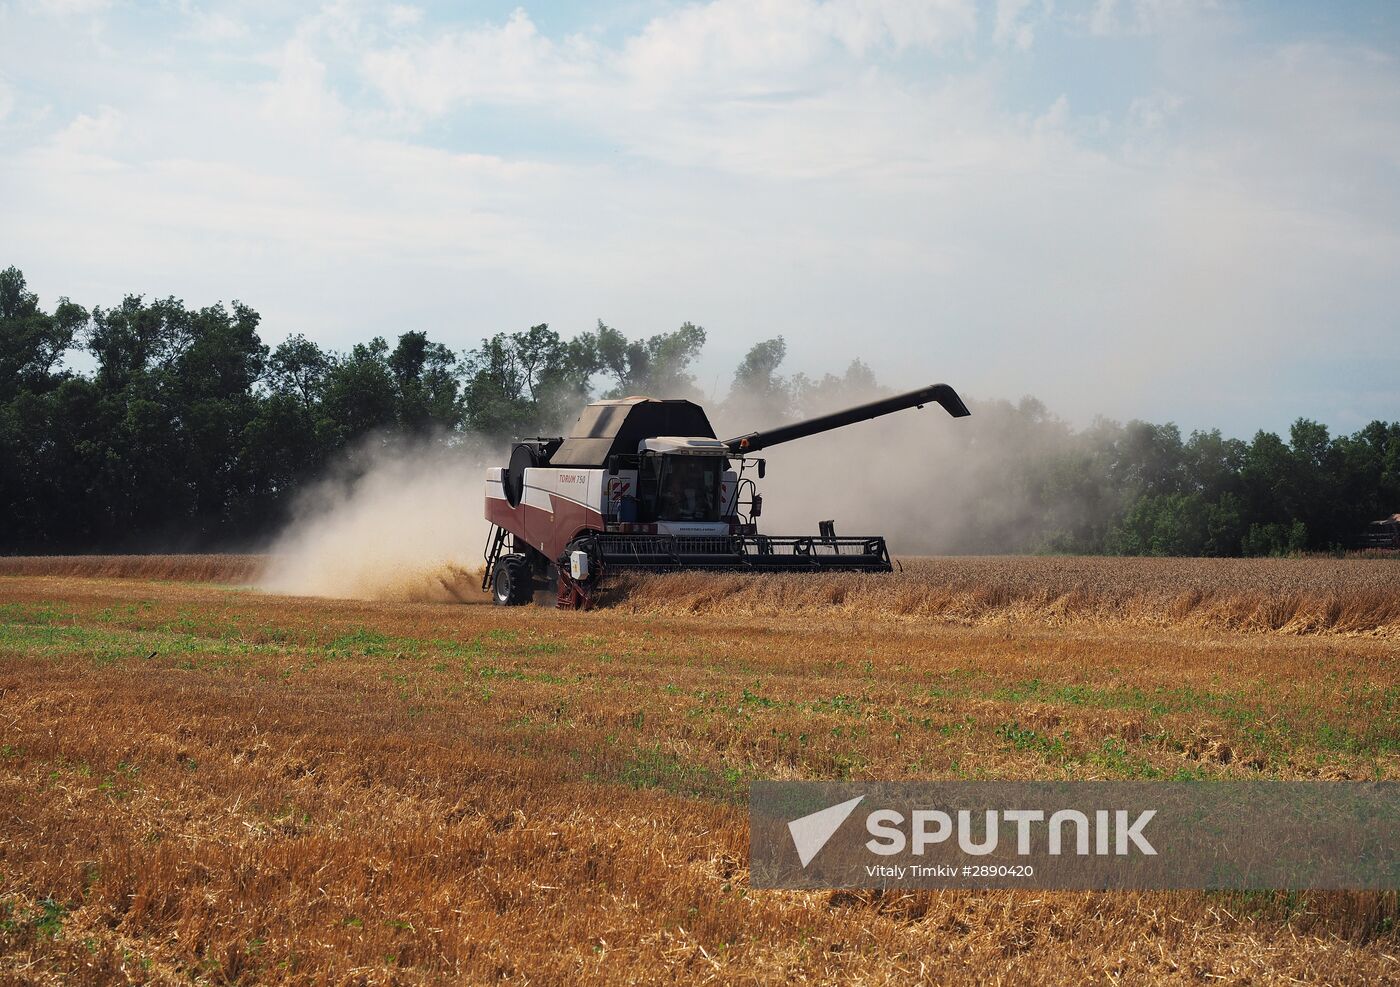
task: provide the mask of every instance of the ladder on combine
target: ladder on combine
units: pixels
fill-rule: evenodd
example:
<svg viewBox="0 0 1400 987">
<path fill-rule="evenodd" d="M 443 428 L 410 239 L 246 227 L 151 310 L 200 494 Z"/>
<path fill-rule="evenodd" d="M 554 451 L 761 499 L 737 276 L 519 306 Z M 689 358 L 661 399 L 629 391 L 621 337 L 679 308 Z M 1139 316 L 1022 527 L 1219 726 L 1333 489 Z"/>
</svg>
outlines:
<svg viewBox="0 0 1400 987">
<path fill-rule="evenodd" d="M 504 549 L 506 540 L 510 533 L 505 529 L 493 524 L 488 535 L 486 551 L 484 555 L 485 561 L 485 566 L 482 584 L 483 591 L 491 592 L 496 565 Z"/>
</svg>

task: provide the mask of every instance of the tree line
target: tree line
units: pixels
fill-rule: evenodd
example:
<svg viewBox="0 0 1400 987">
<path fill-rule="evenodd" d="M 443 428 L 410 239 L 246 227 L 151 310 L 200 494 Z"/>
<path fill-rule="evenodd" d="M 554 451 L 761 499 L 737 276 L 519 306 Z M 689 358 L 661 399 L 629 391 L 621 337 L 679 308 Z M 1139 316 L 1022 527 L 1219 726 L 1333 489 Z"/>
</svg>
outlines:
<svg viewBox="0 0 1400 987">
<path fill-rule="evenodd" d="M 205 549 L 253 544 L 280 524 L 297 489 L 363 443 L 408 436 L 461 444 L 559 432 L 589 398 L 640 393 L 702 399 L 692 371 L 707 339 L 704 328 L 687 322 L 674 330 L 634 339 L 603 323 L 567 338 L 545 324 L 493 335 L 461 353 L 416 330 L 331 351 L 298 334 L 270 347 L 261 339 L 259 313 L 241 302 L 190 308 L 178 299 L 129 295 L 113 306 L 87 309 L 63 297 L 47 311 L 14 266 L 0 274 L 0 552 L 29 552 Z M 1022 490 L 1030 507 L 1013 532 L 992 521 L 979 545 L 986 550 L 1188 555 L 1278 554 L 1349 546 L 1367 522 L 1400 509 L 1400 423 L 1374 422 L 1352 435 L 1332 436 L 1324 425 L 1300 418 L 1285 438 L 1262 430 L 1248 441 L 1137 421 L 1071 429 L 1034 401 L 974 403 L 974 411 L 1038 451 L 998 462 L 998 481 Z M 760 426 L 876 396 L 883 390 L 863 362 L 820 378 L 781 373 L 786 343 L 780 336 L 754 344 L 737 368 L 719 412 Z"/>
</svg>

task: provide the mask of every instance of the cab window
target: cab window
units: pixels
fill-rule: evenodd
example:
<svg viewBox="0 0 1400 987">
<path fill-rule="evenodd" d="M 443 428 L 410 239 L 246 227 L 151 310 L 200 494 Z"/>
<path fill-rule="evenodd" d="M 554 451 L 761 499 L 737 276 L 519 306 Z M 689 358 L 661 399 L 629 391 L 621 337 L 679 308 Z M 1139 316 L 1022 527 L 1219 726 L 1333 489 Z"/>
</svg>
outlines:
<svg viewBox="0 0 1400 987">
<path fill-rule="evenodd" d="M 723 461 L 720 457 L 668 456 L 660 457 L 656 491 L 656 520 L 677 521 L 713 522 L 719 520 L 719 496 Z"/>
</svg>

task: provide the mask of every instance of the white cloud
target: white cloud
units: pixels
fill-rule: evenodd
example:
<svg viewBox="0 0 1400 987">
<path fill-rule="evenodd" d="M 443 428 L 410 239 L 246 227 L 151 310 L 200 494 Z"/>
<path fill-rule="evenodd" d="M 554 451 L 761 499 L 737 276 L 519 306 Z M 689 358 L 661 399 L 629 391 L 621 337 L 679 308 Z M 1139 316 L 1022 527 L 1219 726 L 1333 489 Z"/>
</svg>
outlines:
<svg viewBox="0 0 1400 987">
<path fill-rule="evenodd" d="M 99 107 L 94 114 L 80 114 L 53 138 L 53 147 L 63 151 L 80 154 L 116 152 L 121 142 L 124 132 L 125 120 L 124 115 L 113 107 L 104 105 Z"/>
<path fill-rule="evenodd" d="M 582 34 L 555 41 L 543 36 L 525 10 L 516 10 L 505 23 L 449 33 L 366 53 L 363 64 L 366 79 L 399 109 L 435 117 L 458 107 L 492 100 L 563 104 L 571 111 L 606 104 L 625 107 L 660 106 L 671 100 L 784 97 L 838 74 L 827 64 L 835 57 L 853 60 L 875 50 L 934 49 L 970 35 L 975 28 L 975 9 L 966 0 L 829 0 L 716 0 L 712 3 L 687 5 L 654 18 L 616 49 L 604 48 Z"/>
<path fill-rule="evenodd" d="M 441 115 L 453 107 L 488 102 L 541 102 L 565 97 L 568 87 L 595 74 L 596 68 L 569 45 L 560 46 L 542 36 L 524 10 L 516 10 L 503 25 L 443 34 L 429 41 L 419 41 L 387 49 L 370 50 L 363 57 L 362 68 L 365 79 L 401 111 L 430 116 Z"/>
<path fill-rule="evenodd" d="M 1070 118 L 1070 110 L 1068 98 L 1065 94 L 1060 94 L 1045 112 L 1036 118 L 1032 130 L 1037 134 L 1042 135 L 1055 133 L 1063 131 Z"/>
<path fill-rule="evenodd" d="M 388 7 L 386 14 L 387 20 L 391 27 L 399 28 L 414 26 L 422 22 L 424 14 L 422 8 L 414 6 L 401 4 L 393 4 Z"/>
<path fill-rule="evenodd" d="M 997 0 L 996 12 L 993 36 L 995 43 L 1002 46 L 1013 45 L 1020 50 L 1030 50 L 1034 41 L 1034 27 L 1021 19 L 1031 0 Z"/>
<path fill-rule="evenodd" d="M 1097 0 L 1086 20 L 1086 26 L 1091 34 L 1103 37 L 1121 34 L 1144 35 L 1156 33 L 1180 24 L 1189 23 L 1197 19 L 1204 13 L 1216 10 L 1221 5 L 1215 0 Z"/>
<path fill-rule="evenodd" d="M 817 21 L 825 23 L 826 29 L 848 49 L 858 55 L 887 46 L 898 52 L 908 49 L 935 49 L 970 36 L 976 29 L 976 4 L 967 0 L 855 0 L 851 2 L 830 0 L 816 8 Z"/>
<path fill-rule="evenodd" d="M 336 94 L 327 84 L 327 68 L 308 43 L 299 38 L 287 42 L 272 60 L 277 69 L 276 80 L 262 87 L 264 112 L 269 119 L 298 126 L 323 129 L 337 126 L 347 118 L 348 112 Z"/>
<path fill-rule="evenodd" d="M 1096 0 L 1094 8 L 1088 19 L 1088 27 L 1091 33 L 1097 36 L 1106 36 L 1116 32 L 1118 28 L 1118 0 Z"/>
<path fill-rule="evenodd" d="M 495 24 L 445 27 L 342 3 L 244 41 L 262 56 L 236 82 L 155 45 L 110 53 L 35 29 L 35 51 L 2 50 L 24 77 L 54 79 L 36 98 L 62 102 L 65 125 L 0 158 L 7 227 L 37 288 L 103 304 L 125 291 L 174 292 L 200 303 L 236 293 L 263 311 L 268 339 L 299 329 L 335 345 L 420 325 L 459 348 L 487 333 L 548 320 L 567 333 L 601 316 L 632 332 L 653 332 L 689 317 L 711 328 L 711 373 L 723 379 L 747 342 L 782 331 L 795 369 L 822 371 L 860 354 L 892 383 L 915 383 L 932 371 L 979 395 L 1038 394 L 1067 414 L 1179 415 L 1183 387 L 1239 396 L 1238 416 L 1257 427 L 1262 399 L 1324 417 L 1272 381 L 1280 360 L 1383 344 L 1397 300 L 1391 274 L 1400 261 L 1400 65 L 1362 46 L 1204 46 L 1149 39 L 1163 57 L 1115 110 L 1084 118 L 1080 94 L 1050 78 L 1029 98 L 1009 99 L 1005 65 L 1029 65 L 1079 13 L 1054 21 L 1045 5 L 1004 5 L 978 37 L 975 12 L 960 4 L 836 4 L 783 0 L 746 5 L 726 1 L 671 9 L 629 34 L 549 35 L 522 10 Z M 1033 26 L 1035 55 L 1005 53 Z M 1135 6 L 1115 15 L 1136 25 Z"/>
<path fill-rule="evenodd" d="M 195 9 L 189 12 L 189 22 L 184 34 L 192 40 L 213 44 L 244 40 L 249 37 L 250 31 L 246 23 L 225 13 L 204 11 Z"/>
<path fill-rule="evenodd" d="M 931 113 L 951 124 L 962 112 L 944 92 L 978 95 L 962 78 L 913 98 L 863 61 L 868 52 L 934 51 L 970 35 L 976 26 L 973 8 L 963 2 L 909 3 L 897 0 L 815 3 L 810 0 L 762 0 L 758 3 L 718 2 L 687 6 L 657 17 L 613 49 L 578 34 L 555 41 L 544 36 L 525 12 L 518 9 L 506 22 L 368 51 L 361 60 L 364 79 L 401 114 L 422 120 L 481 105 L 521 105 L 592 128 L 635 153 L 676 165 L 703 161 L 710 167 L 763 174 L 829 174 L 927 152 L 911 147 L 910 123 L 892 110 L 896 106 L 927 123 Z M 832 141 L 833 127 L 842 128 L 841 139 Z"/>
<path fill-rule="evenodd" d="M 1176 94 L 1162 91 L 1155 91 L 1147 95 L 1134 98 L 1129 105 L 1127 115 L 1127 131 L 1136 138 L 1157 135 L 1167 127 L 1171 120 L 1179 114 L 1184 104 L 1182 97 Z"/>
<path fill-rule="evenodd" d="M 87 15 L 108 9 L 111 5 L 111 0 L 28 0 L 26 6 L 37 12 L 51 16 L 66 17 L 78 15 Z"/>
</svg>

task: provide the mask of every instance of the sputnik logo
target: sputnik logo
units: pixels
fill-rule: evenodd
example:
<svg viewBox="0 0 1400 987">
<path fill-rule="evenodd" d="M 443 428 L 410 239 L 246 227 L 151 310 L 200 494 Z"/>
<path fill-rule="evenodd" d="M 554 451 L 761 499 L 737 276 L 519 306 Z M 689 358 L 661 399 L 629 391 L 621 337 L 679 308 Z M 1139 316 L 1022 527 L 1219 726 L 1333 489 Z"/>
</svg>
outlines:
<svg viewBox="0 0 1400 987">
<path fill-rule="evenodd" d="M 803 869 L 815 857 L 865 797 L 862 795 L 789 822 L 788 826 Z"/>
</svg>

